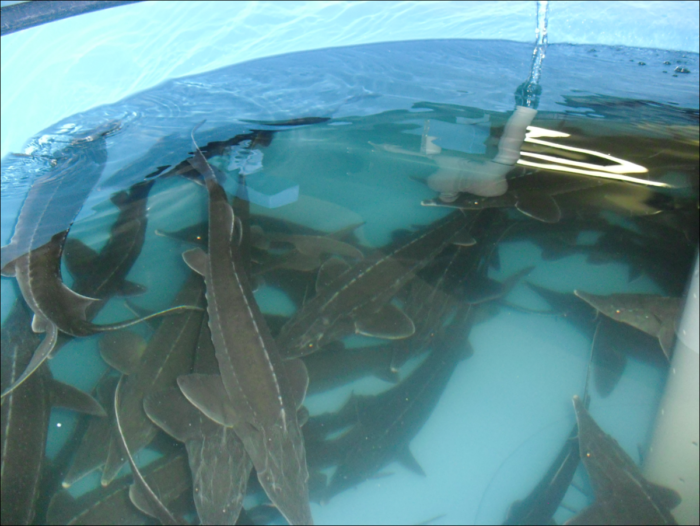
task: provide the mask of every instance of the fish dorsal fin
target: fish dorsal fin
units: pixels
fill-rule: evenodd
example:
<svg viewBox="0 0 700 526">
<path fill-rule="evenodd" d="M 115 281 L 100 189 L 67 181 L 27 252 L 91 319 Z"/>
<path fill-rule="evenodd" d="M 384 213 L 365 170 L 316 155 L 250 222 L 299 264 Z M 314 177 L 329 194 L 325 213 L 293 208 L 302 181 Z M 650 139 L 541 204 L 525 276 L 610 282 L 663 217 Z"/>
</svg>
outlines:
<svg viewBox="0 0 700 526">
<path fill-rule="evenodd" d="M 98 402 L 90 395 L 70 385 L 52 379 L 51 386 L 51 399 L 54 406 L 60 407 L 91 415 L 102 417 L 106 417 L 106 412 Z"/>
<path fill-rule="evenodd" d="M 100 255 L 93 249 L 78 239 L 72 238 L 68 238 L 65 243 L 63 255 L 68 269 L 72 275 L 79 277 L 92 274 L 94 266 Z"/>
<path fill-rule="evenodd" d="M 241 421 L 241 415 L 236 415 L 225 388 L 220 375 L 208 375 L 195 373 L 178 377 L 178 385 L 183 394 L 192 404 L 209 418 L 223 426 L 230 427 Z"/>
<path fill-rule="evenodd" d="M 140 335 L 130 331 L 109 332 L 103 335 L 98 344 L 100 350 L 100 354 L 104 361 L 113 368 L 123 374 L 128 375 L 136 371 L 141 361 L 141 358 L 146 348 L 147 344 Z"/>
<path fill-rule="evenodd" d="M 669 510 L 678 506 L 682 499 L 679 493 L 671 488 L 646 481 L 649 484 L 648 491 L 652 493 L 658 505 Z"/>
<path fill-rule="evenodd" d="M 117 207 L 122 210 L 130 203 L 129 194 L 127 191 L 121 191 L 114 194 L 110 197 L 110 201 Z"/>
<path fill-rule="evenodd" d="M 365 310 L 360 312 L 355 315 L 355 329 L 358 334 L 386 339 L 402 339 L 412 336 L 415 332 L 415 326 L 412 320 L 400 309 L 394 305 L 389 303 L 376 310 Z"/>
<path fill-rule="evenodd" d="M 349 264 L 340 258 L 331 257 L 320 267 L 316 282 L 316 290 L 319 291 L 327 286 L 341 275 L 346 272 L 351 268 Z"/>
<path fill-rule="evenodd" d="M 398 462 L 411 471 L 418 475 L 425 477 L 426 475 L 424 471 L 420 465 L 411 452 L 407 445 L 402 451 L 400 451 L 397 458 Z"/>
<path fill-rule="evenodd" d="M 296 409 L 298 409 L 302 406 L 306 393 L 308 387 L 309 379 L 308 373 L 305 365 L 301 359 L 295 359 L 284 362 L 283 361 L 289 385 Z"/>
<path fill-rule="evenodd" d="M 561 217 L 561 211 L 556 201 L 550 196 L 545 194 L 529 193 L 525 193 L 519 196 L 515 206 L 521 213 L 538 220 L 547 223 L 557 223 Z"/>
<path fill-rule="evenodd" d="M 178 388 L 171 388 L 160 392 L 151 394 L 144 399 L 144 411 L 152 422 L 180 442 L 185 442 L 201 437 L 201 424 L 202 413 L 186 399 Z"/>
<path fill-rule="evenodd" d="M 195 248 L 187 251 L 182 254 L 183 259 L 190 269 L 204 277 L 206 268 L 208 255 L 200 248 Z"/>
</svg>

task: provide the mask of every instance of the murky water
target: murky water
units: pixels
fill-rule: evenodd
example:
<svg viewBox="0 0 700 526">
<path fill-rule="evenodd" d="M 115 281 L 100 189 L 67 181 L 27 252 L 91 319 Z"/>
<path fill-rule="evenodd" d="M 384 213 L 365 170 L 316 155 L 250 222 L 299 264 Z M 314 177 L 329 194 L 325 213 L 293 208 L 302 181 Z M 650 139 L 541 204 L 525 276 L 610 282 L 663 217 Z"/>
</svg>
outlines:
<svg viewBox="0 0 700 526">
<path fill-rule="evenodd" d="M 503 523 L 510 505 L 534 489 L 565 443 L 575 421 L 571 398 L 583 395 L 588 374 L 592 416 L 640 464 L 669 366 L 661 339 L 600 314 L 582 296 L 638 293 L 631 307 L 648 310 L 658 297 L 682 298 L 698 243 L 698 55 L 665 51 L 583 46 L 550 45 L 540 81 L 542 93 L 517 163 L 494 175 L 485 168 L 498 156 L 515 107 L 516 90 L 529 75 L 531 45 L 505 42 L 433 41 L 362 46 L 273 57 L 167 83 L 123 101 L 59 122 L 2 165 L 2 234 L 7 244 L 28 188 L 66 160 L 76 138 L 112 120 L 121 127 L 79 148 L 104 148 L 108 157 L 70 232 L 62 261 L 63 281 L 82 295 L 101 297 L 94 284 L 124 271 L 94 323 L 107 324 L 134 317 L 132 310 L 152 312 L 172 306 L 190 272 L 180 255 L 197 243 L 207 248 L 207 191 L 193 180 L 191 130 L 205 120 L 194 136 L 233 202 L 243 240 L 235 249 L 250 258 L 251 284 L 274 337 L 298 310 L 329 318 L 328 311 L 312 312 L 315 297 L 338 281 L 326 280 L 328 268 L 339 265 L 359 278 L 390 254 L 395 269 L 366 290 L 349 293 L 348 307 L 318 334 L 321 351 L 303 356 L 311 380 L 304 403 L 311 416 L 303 427 L 313 516 L 317 523 Z M 98 490 L 110 431 L 101 437 L 92 472 L 60 490 L 91 418 L 54 407 L 47 425 L 45 476 L 36 504 L 36 521 L 64 523 L 91 505 L 97 521 L 105 493 L 126 487 L 128 468 L 105 490 Z M 54 378 L 88 392 L 117 378 L 101 356 L 112 336 L 120 345 L 116 360 L 132 355 L 160 329 L 143 324 L 124 331 L 72 339 L 48 363 Z M 40 339 L 31 331 L 29 311 L 14 312 L 14 279 L 3 279 L 3 392 L 21 372 Z M 134 455 L 142 468 L 157 456 L 181 464 L 157 488 L 172 509 L 194 523 L 196 514 L 181 445 L 153 427 L 152 445 Z M 595 500 L 585 470 L 580 467 L 553 518 L 562 523 Z M 284 521 L 269 505 L 253 474 L 244 506 L 252 522 Z M 122 491 L 102 520 L 147 521 Z M 455 211 L 469 196 L 439 196 L 434 182 L 441 178 L 470 186 L 469 211 Z M 21 432 L 19 451 L 40 457 L 41 425 Z M 463 218 L 449 235 L 428 234 L 429 245 L 414 244 L 452 215 Z M 45 423 L 52 400 L 32 400 L 22 411 Z M 191 372 L 196 345 L 191 343 L 179 372 L 163 387 L 176 388 L 175 376 Z M 306 355 L 292 348 L 284 336 L 277 339 L 282 356 Z M 48 373 L 42 367 L 30 380 L 48 391 Z M 108 387 L 95 394 L 107 409 L 114 403 Z M 20 347 L 27 349 L 23 364 L 11 360 Z M 500 196 L 488 191 L 494 181 L 503 186 Z M 3 438 L 9 424 L 3 399 Z M 3 478 L 3 522 L 7 487 Z M 474 174 L 487 172 L 476 186 Z"/>
</svg>

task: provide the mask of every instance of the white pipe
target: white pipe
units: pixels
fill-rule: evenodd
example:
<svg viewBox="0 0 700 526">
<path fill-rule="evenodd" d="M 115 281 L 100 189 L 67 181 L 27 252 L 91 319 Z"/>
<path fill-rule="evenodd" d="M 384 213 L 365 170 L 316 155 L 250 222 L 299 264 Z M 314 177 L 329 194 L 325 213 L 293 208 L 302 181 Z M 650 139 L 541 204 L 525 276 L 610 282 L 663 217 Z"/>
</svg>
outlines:
<svg viewBox="0 0 700 526">
<path fill-rule="evenodd" d="M 499 143 L 499 151 L 494 159 L 484 162 L 468 160 L 460 157 L 444 156 L 435 156 L 434 160 L 438 164 L 439 170 L 427 179 L 427 183 L 430 188 L 440 193 L 440 198 L 445 202 L 450 202 L 455 200 L 460 192 L 467 192 L 481 196 L 496 196 L 503 195 L 508 188 L 505 176 L 513 167 L 520 157 L 520 151 L 527 133 L 527 128 L 537 114 L 537 110 L 521 106 L 517 106 L 514 112 L 508 120 Z"/>
<path fill-rule="evenodd" d="M 698 255 L 688 291 L 682 317 L 677 328 L 677 338 L 665 391 L 660 404 L 649 452 L 646 457 L 644 468 L 645 475 L 652 481 L 675 489 L 682 496 L 682 503 L 672 511 L 679 524 L 699 524 L 699 486 L 698 479 L 700 466 L 699 459 L 699 400 L 700 396 L 699 355 L 700 338 L 698 329 L 700 312 L 699 306 Z"/>
</svg>

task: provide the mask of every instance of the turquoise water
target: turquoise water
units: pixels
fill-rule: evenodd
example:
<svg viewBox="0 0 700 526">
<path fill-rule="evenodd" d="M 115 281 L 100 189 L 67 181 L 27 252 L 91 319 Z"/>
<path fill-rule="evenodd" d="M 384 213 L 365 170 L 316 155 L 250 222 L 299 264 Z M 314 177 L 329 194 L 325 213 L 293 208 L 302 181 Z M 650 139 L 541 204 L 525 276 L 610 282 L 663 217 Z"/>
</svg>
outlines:
<svg viewBox="0 0 700 526">
<path fill-rule="evenodd" d="M 484 258 L 489 278 L 500 281 L 530 266 L 535 268 L 510 291 L 495 316 L 473 327 L 468 337 L 474 355 L 458 363 L 437 405 L 409 446 L 425 473 L 425 478 L 391 462 L 358 486 L 311 508 L 317 524 L 370 523 L 501 523 L 510 504 L 530 491 L 557 452 L 575 422 L 570 397 L 583 392 L 591 347 L 590 335 L 582 334 L 524 281 L 569 294 L 575 289 L 601 294 L 628 292 L 681 296 L 697 242 L 698 55 L 686 52 L 620 47 L 550 44 L 540 85 L 544 89 L 533 125 L 561 133 L 552 142 L 613 156 L 648 168 L 644 178 L 674 187 L 663 191 L 637 184 L 620 194 L 595 195 L 571 218 L 566 207 L 560 225 L 574 224 L 574 238 L 560 237 L 556 226 L 550 231 L 555 247 L 548 247 L 537 234 L 544 223 L 508 208 L 503 219 L 521 229 L 518 235 L 502 235 L 497 250 L 500 266 Z M 269 137 L 259 145 L 243 142 L 209 160 L 229 173 L 224 186 L 232 196 L 241 170 L 268 197 L 296 187 L 272 207 L 264 198 L 251 205 L 252 223 L 280 219 L 328 234 L 362 222 L 351 242 L 366 255 L 449 214 L 450 209 L 421 206 L 421 201 L 437 197 L 426 183 L 445 157 L 481 162 L 494 157 L 505 124 L 515 108 L 514 92 L 528 75 L 532 45 L 501 41 L 436 40 L 389 43 L 312 51 L 266 58 L 168 82 L 141 93 L 61 120 L 30 140 L 18 154 L 4 157 L 2 169 L 2 239 L 9 241 L 17 211 L 31 182 L 50 169 L 50 159 L 77 135 L 113 119 L 122 127 L 106 139 L 108 159 L 101 177 L 69 233 L 98 252 L 106 243 L 118 209 L 107 200 L 163 167 L 172 167 L 191 155 L 190 130 L 206 118 L 197 135 L 199 146 L 264 129 Z M 189 180 L 174 176 L 156 181 L 148 200 L 148 228 L 143 249 L 127 278 L 149 289 L 136 303 L 148 311 L 169 307 L 187 273 L 180 256 L 188 245 L 156 234 L 156 230 L 175 231 L 206 219 L 206 193 Z M 616 388 L 606 398 L 593 392 L 592 415 L 637 460 L 646 445 L 666 374 L 664 361 L 630 358 Z M 89 391 L 106 368 L 97 351 L 98 335 L 70 342 L 49 364 L 56 378 Z M 616 226 L 641 235 L 650 248 L 679 254 L 666 273 L 639 263 L 640 255 L 624 250 L 595 258 L 598 239 Z M 390 383 L 371 376 L 332 390 L 308 396 L 304 403 L 313 417 L 339 408 L 351 393 L 370 395 L 392 388 Z M 289 316 L 299 307 L 286 289 L 293 278 L 262 281 L 255 296 L 264 312 Z M 71 433 L 76 418 L 71 412 L 53 411 L 46 454 L 53 458 Z M 104 324 L 132 316 L 120 298 L 113 299 L 95 320 Z M 583 493 L 572 489 L 563 501 L 576 512 L 590 502 L 584 473 L 575 478 Z M 426 120 L 443 157 L 419 155 Z M 549 172 L 520 166 L 508 173 L 509 183 L 528 177 L 536 181 Z M 3 279 L 3 320 L 12 304 L 10 280 Z M 378 340 L 356 335 L 345 340 L 348 347 L 362 347 Z M 71 490 L 84 491 L 100 483 L 94 473 Z M 420 356 L 399 371 L 403 380 L 419 365 Z M 660 216 L 680 220 L 672 229 L 656 223 Z M 279 122 L 304 118 L 318 121 L 287 126 Z M 560 523 L 574 512 L 561 508 L 555 517 Z M 573 160 L 601 163 L 590 153 Z M 522 151 L 540 153 L 535 143 L 526 143 Z M 64 269 L 65 282 L 72 284 L 71 273 Z"/>
</svg>

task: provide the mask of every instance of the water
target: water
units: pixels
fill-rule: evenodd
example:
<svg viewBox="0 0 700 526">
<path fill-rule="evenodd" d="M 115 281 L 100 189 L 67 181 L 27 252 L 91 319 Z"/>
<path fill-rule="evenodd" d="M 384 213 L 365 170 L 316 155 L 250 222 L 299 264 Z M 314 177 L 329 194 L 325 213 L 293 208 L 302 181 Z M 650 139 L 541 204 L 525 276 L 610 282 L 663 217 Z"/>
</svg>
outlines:
<svg viewBox="0 0 700 526">
<path fill-rule="evenodd" d="M 498 248 L 480 256 L 466 283 L 502 280 L 532 265 L 533 270 L 516 284 L 495 313 L 456 339 L 458 348 L 468 339 L 474 355 L 453 363 L 454 370 L 409 447 L 426 475 L 421 477 L 395 462 L 380 467 L 367 481 L 311 508 L 317 523 L 473 523 L 502 523 L 509 505 L 532 489 L 563 443 L 574 421 L 571 397 L 583 392 L 591 348 L 590 329 L 579 330 L 526 283 L 570 294 L 575 289 L 598 294 L 633 292 L 681 297 L 697 244 L 698 58 L 697 54 L 621 47 L 550 45 L 539 83 L 542 89 L 533 126 L 560 134 L 524 143 L 522 152 L 559 158 L 559 168 L 585 162 L 602 175 L 608 155 L 646 168 L 637 177 L 669 186 L 661 188 L 640 184 L 589 190 L 575 198 L 561 197 L 563 218 L 551 226 L 512 208 L 481 212 L 488 220 L 474 229 L 477 251 L 494 235 Z M 20 156 L 8 155 L 2 165 L 2 239 L 8 242 L 17 212 L 31 182 L 51 169 L 51 160 L 75 136 L 113 119 L 122 122 L 121 130 L 107 138 L 108 160 L 101 178 L 69 234 L 98 252 L 107 244 L 118 210 L 108 199 L 165 166 L 161 173 L 190 156 L 190 129 L 206 118 L 196 135 L 199 146 L 240 136 L 240 141 L 209 161 L 229 173 L 224 186 L 232 196 L 241 170 L 260 194 L 251 206 L 252 221 L 269 234 L 280 228 L 280 220 L 328 234 L 364 222 L 347 241 L 366 255 L 448 215 L 451 209 L 420 206 L 437 195 L 429 186 L 430 177 L 446 163 L 486 163 L 496 155 L 498 143 L 517 100 L 517 88 L 530 73 L 532 45 L 501 41 L 444 40 L 391 43 L 307 52 L 263 59 L 169 82 L 123 100 L 62 120 L 29 141 Z M 180 256 L 190 246 L 155 233 L 178 230 L 206 220 L 206 192 L 180 176 L 158 179 L 148 196 L 148 222 L 143 249 L 127 278 L 149 290 L 133 301 L 148 311 L 169 307 L 185 278 L 187 270 Z M 592 383 L 591 414 L 637 461 L 646 445 L 667 370 L 659 349 L 647 359 L 629 355 L 624 372 L 608 397 Z M 69 342 L 49 364 L 55 378 L 89 391 L 107 368 L 97 353 L 98 335 Z M 313 272 L 282 271 L 262 278 L 256 296 L 264 312 L 290 316 L 308 296 Z M 313 417 L 340 408 L 351 394 L 374 395 L 397 386 L 371 374 L 349 384 L 309 395 L 304 403 Z M 564 177 L 561 172 L 519 165 L 508 172 L 509 185 L 541 192 Z M 46 455 L 57 460 L 77 421 L 74 413 L 55 408 L 51 417 Z M 113 298 L 94 321 L 106 324 L 133 316 L 118 297 Z M 574 479 L 584 493 L 571 489 L 563 502 L 578 511 L 591 500 L 583 470 Z M 420 275 L 434 285 L 456 249 L 450 248 Z M 389 342 L 357 335 L 345 339 L 348 349 Z M 100 474 L 92 474 L 70 488 L 75 494 L 96 488 Z M 421 368 L 422 356 L 416 356 L 398 371 L 402 381 Z M 3 320 L 12 306 L 12 280 L 3 279 Z M 282 127 L 278 121 L 314 117 L 314 123 Z M 426 128 L 439 150 L 421 151 Z M 397 295 L 397 304 L 409 309 L 408 287 Z M 562 506 L 554 517 L 560 523 L 573 515 Z M 290 244 L 274 245 L 272 256 L 284 255 Z M 75 277 L 64 264 L 63 279 L 73 287 Z M 435 323 L 438 329 L 454 315 L 449 311 Z M 142 463 L 153 457 L 144 451 L 137 456 Z M 149 328 L 135 329 L 148 338 Z"/>
</svg>

